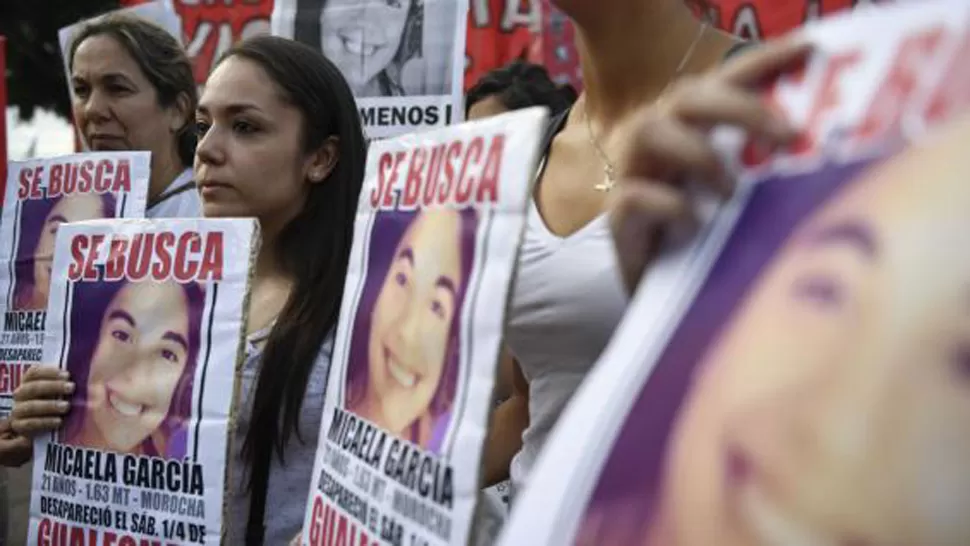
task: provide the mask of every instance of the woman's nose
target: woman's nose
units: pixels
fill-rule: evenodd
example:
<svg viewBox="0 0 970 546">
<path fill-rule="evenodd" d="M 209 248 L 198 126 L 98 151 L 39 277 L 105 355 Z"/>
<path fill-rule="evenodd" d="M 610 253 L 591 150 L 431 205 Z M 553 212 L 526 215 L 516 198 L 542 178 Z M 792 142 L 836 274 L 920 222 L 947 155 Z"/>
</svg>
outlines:
<svg viewBox="0 0 970 546">
<path fill-rule="evenodd" d="M 90 93 L 84 102 L 84 106 L 83 111 L 87 121 L 97 123 L 102 123 L 111 118 L 110 100 L 103 92 L 97 89 L 92 89 Z"/>
<path fill-rule="evenodd" d="M 196 149 L 196 158 L 200 163 L 208 165 L 216 165 L 225 163 L 226 156 L 219 131 L 213 126 L 200 135 L 198 141 Z"/>
<path fill-rule="evenodd" d="M 399 318 L 396 337 L 398 341 L 399 350 L 408 352 L 413 351 L 420 341 L 422 334 L 423 328 L 419 310 L 409 303 L 403 306 L 402 312 Z"/>
</svg>

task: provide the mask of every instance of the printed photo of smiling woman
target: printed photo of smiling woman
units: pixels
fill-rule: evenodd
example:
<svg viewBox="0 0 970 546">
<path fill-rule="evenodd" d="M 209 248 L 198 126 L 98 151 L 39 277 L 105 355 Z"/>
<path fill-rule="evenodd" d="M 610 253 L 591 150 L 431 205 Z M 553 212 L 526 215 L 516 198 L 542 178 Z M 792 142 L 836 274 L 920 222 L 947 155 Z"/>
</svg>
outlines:
<svg viewBox="0 0 970 546">
<path fill-rule="evenodd" d="M 186 425 L 191 419 L 191 402 L 205 298 L 204 290 L 194 282 L 184 284 L 171 280 L 164 282 L 99 281 L 75 283 L 70 320 L 72 337 L 67 356 L 67 368 L 78 387 L 70 403 L 75 410 L 67 415 L 60 440 L 68 444 L 121 453 L 146 455 L 181 460 L 186 454 Z"/>
<path fill-rule="evenodd" d="M 292 35 L 295 40 L 320 49 L 326 57 L 336 64 L 350 85 L 356 97 L 383 97 L 451 94 L 455 12 L 461 4 L 455 0 L 290 0 L 281 4 L 291 4 Z"/>
<path fill-rule="evenodd" d="M 396 436 L 410 441 L 431 452 L 440 453 L 450 425 L 460 371 L 460 329 L 463 303 L 473 264 L 477 216 L 475 210 L 434 209 L 415 213 L 398 211 L 378 213 L 372 232 L 367 279 L 357 307 L 347 369 L 345 403 L 348 410 Z"/>
</svg>

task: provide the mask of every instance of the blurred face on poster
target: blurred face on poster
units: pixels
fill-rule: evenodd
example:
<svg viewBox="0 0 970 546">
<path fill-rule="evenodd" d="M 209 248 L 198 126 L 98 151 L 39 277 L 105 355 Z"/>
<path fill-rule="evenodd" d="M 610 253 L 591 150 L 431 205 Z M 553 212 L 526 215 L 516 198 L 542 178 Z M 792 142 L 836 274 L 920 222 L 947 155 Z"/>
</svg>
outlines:
<svg viewBox="0 0 970 546">
<path fill-rule="evenodd" d="M 356 94 L 365 96 L 380 95 L 375 79 L 391 64 L 398 52 L 409 16 L 413 0 L 326 0 L 321 13 L 321 47 L 324 54 L 336 64 Z"/>
<path fill-rule="evenodd" d="M 154 157 L 171 153 L 175 140 L 175 130 L 184 126 L 185 114 L 180 113 L 177 106 L 162 107 L 156 90 L 134 59 L 117 40 L 107 35 L 95 35 L 85 39 L 77 46 L 72 62 L 71 84 L 73 91 L 72 113 L 77 127 L 91 151 L 118 151 L 141 150 L 152 151 Z"/>
<path fill-rule="evenodd" d="M 787 544 L 893 544 L 958 545 L 970 542 L 970 466 L 970 253 L 970 164 L 966 152 L 970 123 L 964 123 L 923 147 L 909 149 L 860 175 L 800 224 L 762 273 L 705 358 L 679 416 L 668 456 L 661 514 L 668 544 L 684 546 Z"/>
<path fill-rule="evenodd" d="M 417 421 L 427 430 L 431 403 L 438 390 L 453 346 L 452 329 L 460 304 L 459 297 L 461 287 L 464 282 L 461 261 L 461 216 L 456 210 L 441 209 L 421 212 L 409 227 L 398 246 L 372 311 L 370 336 L 368 342 L 368 384 L 364 395 L 363 406 L 373 408 L 369 416 L 380 425 L 402 436 L 411 437 L 409 428 Z"/>
<path fill-rule="evenodd" d="M 142 282 L 127 284 L 117 293 L 105 311 L 88 373 L 86 400 L 87 416 L 80 432 L 82 445 L 120 452 L 136 452 L 145 440 L 154 434 L 168 415 L 178 386 L 189 360 L 189 303 L 182 287 L 174 282 Z"/>
<path fill-rule="evenodd" d="M 47 309 L 51 277 L 51 268 L 57 229 L 63 223 L 102 218 L 112 211 L 106 211 L 102 197 L 95 194 L 71 194 L 60 198 L 45 217 L 36 236 L 36 245 L 31 256 L 33 281 L 30 294 L 26 298 L 22 308 L 39 309 Z M 29 236 L 24 229 L 23 237 Z"/>
</svg>

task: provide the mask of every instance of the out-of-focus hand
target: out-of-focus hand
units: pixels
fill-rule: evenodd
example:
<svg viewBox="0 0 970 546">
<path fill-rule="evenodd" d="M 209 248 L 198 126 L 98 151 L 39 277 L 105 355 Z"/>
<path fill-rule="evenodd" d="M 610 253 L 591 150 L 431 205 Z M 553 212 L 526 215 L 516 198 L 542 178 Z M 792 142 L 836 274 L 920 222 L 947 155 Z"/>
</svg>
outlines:
<svg viewBox="0 0 970 546">
<path fill-rule="evenodd" d="M 709 139 L 709 128 L 721 125 L 735 126 L 761 138 L 768 144 L 779 146 L 790 143 L 798 133 L 763 103 L 756 91 L 756 87 L 803 61 L 812 48 L 809 44 L 786 40 L 766 44 L 734 58 L 708 73 L 678 80 L 661 100 L 641 111 L 625 129 L 628 133 L 627 147 L 621 157 L 618 173 L 622 181 L 613 191 L 610 217 L 613 236 L 625 283 L 632 293 L 646 268 L 655 256 L 665 228 L 676 223 L 689 224 L 694 217 L 694 205 L 682 182 L 688 178 L 708 185 L 724 197 L 730 196 L 734 186 Z"/>
<path fill-rule="evenodd" d="M 22 465 L 30 460 L 32 456 L 32 443 L 30 439 L 14 432 L 8 419 L 2 419 L 0 422 L 0 466 L 11 467 L 17 467 Z"/>
<path fill-rule="evenodd" d="M 31 437 L 60 428 L 63 423 L 63 417 L 69 410 L 70 404 L 64 397 L 73 393 L 75 386 L 69 379 L 68 373 L 52 366 L 33 366 L 25 373 L 21 384 L 14 394 L 14 405 L 10 415 L 10 425 L 16 433 L 26 437 Z"/>
</svg>

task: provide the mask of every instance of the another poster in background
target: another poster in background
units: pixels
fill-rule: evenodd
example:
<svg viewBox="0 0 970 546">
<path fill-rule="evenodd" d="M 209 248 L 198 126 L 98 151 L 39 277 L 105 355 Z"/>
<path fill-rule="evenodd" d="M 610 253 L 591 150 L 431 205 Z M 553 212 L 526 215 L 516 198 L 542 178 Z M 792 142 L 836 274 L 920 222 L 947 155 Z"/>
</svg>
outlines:
<svg viewBox="0 0 970 546">
<path fill-rule="evenodd" d="M 794 146 L 774 152 L 737 131 L 721 130 L 714 134 L 729 169 L 740 174 L 739 195 L 716 215 L 687 274 L 675 285 L 652 283 L 649 273 L 609 347 L 562 417 L 510 519 L 500 544 L 683 546 L 789 544 L 899 544 L 954 545 L 970 543 L 970 473 L 970 416 L 968 412 L 970 260 L 962 249 L 970 247 L 970 165 L 965 148 L 970 138 L 970 66 L 970 4 L 962 0 L 933 0 L 861 12 L 807 28 L 804 34 L 817 48 L 806 66 L 770 85 L 763 97 L 804 132 Z"/>
<path fill-rule="evenodd" d="M 480 490 L 480 459 L 489 418 L 507 297 L 522 233 L 539 138 L 547 117 L 545 109 L 531 108 L 467 124 L 375 142 L 371 144 L 337 333 L 302 539 L 303 545 L 446 545 L 467 543 Z"/>
<path fill-rule="evenodd" d="M 35 440 L 29 535 L 29 544 L 221 544 L 230 416 L 243 347 L 252 266 L 258 234 L 255 220 L 249 219 L 96 220 L 64 225 L 57 234 L 49 320 L 44 347 L 44 361 L 58 364 L 78 387 L 69 399 L 72 409 L 59 431 Z"/>
<path fill-rule="evenodd" d="M 354 93 L 368 138 L 373 139 L 386 138 L 420 129 L 446 126 L 463 120 L 463 81 L 468 0 L 403 0 L 391 2 L 384 0 L 276 0 L 272 18 L 272 34 L 294 39 L 322 51 L 341 71 Z"/>
<path fill-rule="evenodd" d="M 139 17 L 150 21 L 165 29 L 182 43 L 181 23 L 176 13 L 162 0 L 157 0 L 116 10 L 61 28 L 58 32 L 58 38 L 69 93 L 73 98 L 74 94 L 69 64 L 70 52 L 74 35 L 85 25 L 98 20 L 110 14 L 123 13 Z"/>
<path fill-rule="evenodd" d="M 696 16 L 707 18 L 716 27 L 748 40 L 762 40 L 779 36 L 796 29 L 808 22 L 846 10 L 889 2 L 894 0 L 686 0 Z"/>
<path fill-rule="evenodd" d="M 0 308 L 4 314 L 0 340 L 0 417 L 6 417 L 13 405 L 13 394 L 27 369 L 40 362 L 47 314 L 55 236 L 59 226 L 69 222 L 103 218 L 140 218 L 144 216 L 150 173 L 150 152 L 97 152 L 9 163 L 7 184 L 0 230 Z"/>
<path fill-rule="evenodd" d="M 470 0 L 465 55 L 464 91 L 466 91 L 478 82 L 481 77 L 490 71 L 502 67 L 515 60 L 522 60 L 542 64 L 541 15 L 541 0 Z"/>
<path fill-rule="evenodd" d="M 568 16 L 558 9 L 551 0 L 542 0 L 541 14 L 542 20 L 541 26 L 542 54 L 543 63 L 553 81 L 560 85 L 569 84 L 580 93 L 583 88 L 582 74 L 575 39 L 575 26 Z"/>
</svg>

